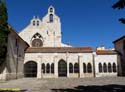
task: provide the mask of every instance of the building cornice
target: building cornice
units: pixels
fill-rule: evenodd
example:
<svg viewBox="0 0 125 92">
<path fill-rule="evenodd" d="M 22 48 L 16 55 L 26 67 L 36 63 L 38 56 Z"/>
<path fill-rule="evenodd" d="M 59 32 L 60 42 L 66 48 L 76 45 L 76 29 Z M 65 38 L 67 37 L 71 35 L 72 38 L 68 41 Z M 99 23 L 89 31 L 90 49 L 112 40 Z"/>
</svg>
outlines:
<svg viewBox="0 0 125 92">
<path fill-rule="evenodd" d="M 26 52 L 27 53 L 92 53 L 93 51 L 94 50 L 90 47 L 47 47 L 35 48 L 31 47 L 27 49 Z"/>
</svg>

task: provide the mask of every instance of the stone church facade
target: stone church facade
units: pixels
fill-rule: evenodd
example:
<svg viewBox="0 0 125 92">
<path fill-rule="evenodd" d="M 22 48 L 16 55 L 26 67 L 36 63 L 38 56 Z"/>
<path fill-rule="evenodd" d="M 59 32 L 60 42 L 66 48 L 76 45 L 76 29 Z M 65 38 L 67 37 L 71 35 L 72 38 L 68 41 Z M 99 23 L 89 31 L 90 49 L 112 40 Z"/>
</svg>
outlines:
<svg viewBox="0 0 125 92">
<path fill-rule="evenodd" d="M 96 50 L 90 47 L 75 47 L 62 43 L 61 24 L 60 18 L 55 14 L 55 10 L 53 6 L 48 7 L 48 12 L 42 20 L 38 17 L 33 17 L 35 18 L 31 19 L 30 24 L 19 33 L 22 39 L 28 43 L 30 47 L 26 50 L 25 54 L 24 65 L 24 76 L 27 77 L 47 78 L 69 77 L 75 78 L 94 77 L 100 77 L 117 76 L 117 53 L 113 50 L 100 49 Z"/>
</svg>

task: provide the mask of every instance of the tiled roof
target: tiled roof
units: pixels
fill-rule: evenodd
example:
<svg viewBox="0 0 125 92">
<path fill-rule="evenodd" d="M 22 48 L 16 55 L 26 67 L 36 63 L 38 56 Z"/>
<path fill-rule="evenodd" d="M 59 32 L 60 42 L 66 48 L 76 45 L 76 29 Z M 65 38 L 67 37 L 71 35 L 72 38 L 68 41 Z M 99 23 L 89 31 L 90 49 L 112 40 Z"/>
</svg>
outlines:
<svg viewBox="0 0 125 92">
<path fill-rule="evenodd" d="M 74 53 L 84 53 L 82 52 L 86 53 L 90 53 L 94 51 L 93 50 L 91 47 L 49 47 L 35 48 L 31 47 L 27 49 L 26 52 L 29 53 L 67 53 L 65 52 Z"/>
<path fill-rule="evenodd" d="M 125 36 L 123 36 L 119 38 L 112 43 L 115 43 L 121 40 L 125 40 Z"/>
<path fill-rule="evenodd" d="M 113 50 L 96 50 L 96 54 L 101 55 L 106 55 L 113 54 L 117 54 L 117 52 Z"/>
</svg>

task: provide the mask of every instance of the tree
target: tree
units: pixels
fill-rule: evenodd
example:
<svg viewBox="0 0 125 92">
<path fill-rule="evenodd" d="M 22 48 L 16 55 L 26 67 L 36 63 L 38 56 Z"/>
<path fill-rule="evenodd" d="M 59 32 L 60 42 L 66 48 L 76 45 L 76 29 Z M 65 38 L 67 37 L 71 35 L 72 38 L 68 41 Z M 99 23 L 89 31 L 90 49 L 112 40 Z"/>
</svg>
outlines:
<svg viewBox="0 0 125 92">
<path fill-rule="evenodd" d="M 124 9 L 125 7 L 125 0 L 119 0 L 119 1 L 114 4 L 113 4 L 112 8 L 116 9 L 116 8 L 120 9 Z M 125 18 L 120 18 L 119 21 L 124 24 L 125 24 Z"/>
<path fill-rule="evenodd" d="M 9 31 L 8 24 L 8 17 L 6 5 L 4 0 L 0 0 L 0 65 L 5 61 L 7 52 L 7 43 Z"/>
</svg>

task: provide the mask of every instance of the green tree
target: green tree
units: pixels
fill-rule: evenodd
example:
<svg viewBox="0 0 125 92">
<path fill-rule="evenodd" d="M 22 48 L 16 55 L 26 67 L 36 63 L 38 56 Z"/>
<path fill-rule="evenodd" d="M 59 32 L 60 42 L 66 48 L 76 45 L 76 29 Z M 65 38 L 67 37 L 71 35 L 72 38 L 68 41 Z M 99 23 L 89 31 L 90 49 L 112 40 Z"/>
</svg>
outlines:
<svg viewBox="0 0 125 92">
<path fill-rule="evenodd" d="M 119 1 L 114 4 L 113 4 L 112 8 L 117 9 L 115 8 L 120 9 L 125 9 L 125 0 L 119 0 Z M 125 24 L 125 18 L 120 18 L 119 21 L 124 24 Z"/>
<path fill-rule="evenodd" d="M 9 31 L 8 26 L 8 17 L 6 5 L 4 0 L 0 0 L 0 65 L 5 61 L 7 52 L 7 43 Z"/>
</svg>

